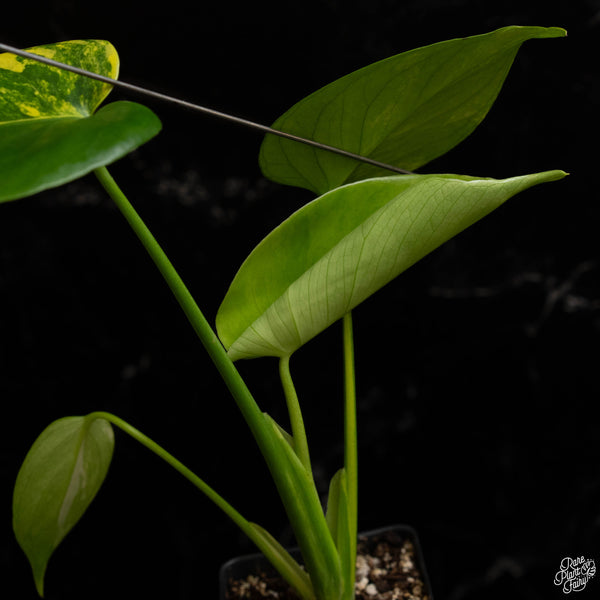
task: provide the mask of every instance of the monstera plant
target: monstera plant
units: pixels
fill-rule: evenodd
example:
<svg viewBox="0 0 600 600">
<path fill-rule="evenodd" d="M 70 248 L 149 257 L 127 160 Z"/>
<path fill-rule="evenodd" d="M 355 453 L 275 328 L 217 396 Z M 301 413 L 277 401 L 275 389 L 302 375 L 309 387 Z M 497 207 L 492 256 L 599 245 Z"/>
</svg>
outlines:
<svg viewBox="0 0 600 600">
<path fill-rule="evenodd" d="M 223 510 L 251 539 L 304 600 L 349 600 L 354 597 L 358 505 L 356 415 L 351 311 L 355 307 L 436 248 L 530 186 L 561 179 L 566 173 L 557 170 L 499 179 L 450 174 L 418 174 L 414 171 L 454 147 L 477 127 L 495 101 L 520 46 L 529 39 L 564 36 L 560 28 L 507 27 L 487 34 L 442 42 L 396 55 L 344 76 L 300 101 L 274 123 L 273 129 L 354 153 L 355 158 L 268 133 L 262 143 L 259 160 L 263 175 L 279 183 L 307 188 L 318 195 L 277 227 L 251 253 L 236 274 L 216 316 L 215 333 L 165 254 L 105 167 L 154 137 L 162 126 L 152 110 L 133 102 L 103 103 L 112 85 L 38 61 L 41 56 L 116 80 L 119 69 L 118 55 L 110 42 L 77 40 L 29 48 L 29 56 L 0 53 L 0 202 L 13 201 L 94 173 L 147 249 L 231 392 L 267 463 L 296 536 L 303 560 L 303 567 L 267 530 L 245 518 L 198 476 L 144 434 L 115 415 L 104 412 L 58 419 L 43 431 L 26 456 L 15 485 L 13 521 L 16 538 L 30 561 L 38 593 L 43 594 L 44 576 L 50 556 L 86 510 L 106 477 L 113 451 L 113 426 L 123 430 L 172 465 Z M 312 471 L 309 447 L 300 403 L 290 373 L 290 357 L 296 350 L 340 319 L 343 323 L 345 383 L 344 406 L 344 465 L 332 476 L 326 508 L 322 507 Z M 289 414 L 289 432 L 261 409 L 236 368 L 235 360 L 276 356 Z"/>
</svg>

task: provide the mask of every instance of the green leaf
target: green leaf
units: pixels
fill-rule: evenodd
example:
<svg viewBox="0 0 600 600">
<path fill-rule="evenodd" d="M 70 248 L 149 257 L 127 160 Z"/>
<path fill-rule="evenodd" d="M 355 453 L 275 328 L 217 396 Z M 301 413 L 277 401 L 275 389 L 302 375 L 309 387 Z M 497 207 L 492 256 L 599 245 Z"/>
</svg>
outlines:
<svg viewBox="0 0 600 600">
<path fill-rule="evenodd" d="M 566 175 L 561 170 L 499 180 L 452 175 L 419 175 L 378 178 L 350 184 L 327 193 L 300 209 L 273 231 L 253 250 L 236 275 L 219 309 L 216 322 L 219 335 L 233 360 L 263 356 L 285 356 L 290 354 L 435 248 L 489 213 L 518 192 L 540 183 L 560 179 Z"/>
<path fill-rule="evenodd" d="M 99 167 L 107 165 L 121 158 L 148 140 L 160 130 L 160 123 L 155 115 L 143 105 L 130 102 L 115 102 L 104 107 L 89 118 L 63 118 L 37 119 L 0 124 L 0 202 L 22 198 L 76 179 Z"/>
<path fill-rule="evenodd" d="M 60 117 L 85 117 L 91 115 L 106 97 L 112 88 L 111 85 L 35 61 L 8 53 L 2 53 L 0 59 L 0 122 L 37 118 Z M 28 48 L 28 52 L 91 71 L 113 79 L 118 78 L 119 60 L 116 50 L 109 42 L 100 40 L 75 40 Z"/>
<path fill-rule="evenodd" d="M 105 477 L 111 460 L 114 444 L 113 432 L 109 423 L 102 419 L 89 420 L 84 417 L 67 417 L 55 421 L 44 430 L 30 449 L 18 474 L 13 495 L 13 526 L 16 537 L 31 564 L 37 591 L 43 596 L 44 576 L 49 558 L 62 540 L 84 513 L 99 489 Z"/>
<path fill-rule="evenodd" d="M 99 167 L 114 162 L 150 139 L 160 131 L 160 121 L 148 108 L 133 102 L 115 102 L 95 112 L 110 90 L 112 86 L 94 80 L 7 53 L 0 55 L 0 202 L 22 198 L 76 179 Z M 114 78 L 118 75 L 118 57 L 112 45 L 103 41 L 71 41 L 28 49 L 29 51 Z"/>
<path fill-rule="evenodd" d="M 483 119 L 496 99 L 520 45 L 530 38 L 550 38 L 563 36 L 567 33 L 561 28 L 523 27 L 511 26 L 483 35 L 446 41 L 409 51 L 365 67 L 331 83 L 297 103 L 272 125 L 276 129 L 305 137 L 411 171 L 448 151 L 470 134 Z M 323 193 L 346 183 L 372 177 L 390 175 L 388 171 L 272 135 L 266 135 L 260 151 L 260 165 L 265 176 L 277 182 L 307 188 L 318 193 Z"/>
</svg>

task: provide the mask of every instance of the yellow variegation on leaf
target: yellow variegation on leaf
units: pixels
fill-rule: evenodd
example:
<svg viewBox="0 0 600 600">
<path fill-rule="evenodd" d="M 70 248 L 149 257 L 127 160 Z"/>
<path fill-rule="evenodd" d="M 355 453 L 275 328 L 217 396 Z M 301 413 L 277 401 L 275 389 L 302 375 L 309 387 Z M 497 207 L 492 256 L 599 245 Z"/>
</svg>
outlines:
<svg viewBox="0 0 600 600">
<path fill-rule="evenodd" d="M 27 58 L 4 52 L 0 57 L 0 202 L 22 198 L 76 179 L 99 167 L 112 163 L 153 137 L 162 128 L 159 119 L 146 107 L 132 102 L 117 102 L 99 108 L 112 89 L 111 85 Z M 119 72 L 119 59 L 116 50 L 109 42 L 100 40 L 74 40 L 29 48 L 29 52 L 115 79 Z"/>
</svg>

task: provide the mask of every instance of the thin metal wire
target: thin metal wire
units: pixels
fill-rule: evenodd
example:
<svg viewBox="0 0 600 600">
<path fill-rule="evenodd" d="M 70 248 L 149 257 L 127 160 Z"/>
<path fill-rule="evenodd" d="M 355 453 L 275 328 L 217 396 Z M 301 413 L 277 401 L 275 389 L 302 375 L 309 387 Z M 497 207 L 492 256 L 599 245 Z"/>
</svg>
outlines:
<svg viewBox="0 0 600 600">
<path fill-rule="evenodd" d="M 60 62 L 13 47 L 0 42 L 0 50 L 33 60 L 87 77 L 136 93 L 152 97 L 164 101 L 177 104 L 186 108 L 211 116 L 219 118 L 266 133 L 271 134 L 343 156 L 400 174 L 411 174 L 411 172 L 373 159 L 332 146 L 275 129 L 249 120 L 218 111 L 149 89 L 122 81 L 114 79 L 83 69 Z"/>
</svg>

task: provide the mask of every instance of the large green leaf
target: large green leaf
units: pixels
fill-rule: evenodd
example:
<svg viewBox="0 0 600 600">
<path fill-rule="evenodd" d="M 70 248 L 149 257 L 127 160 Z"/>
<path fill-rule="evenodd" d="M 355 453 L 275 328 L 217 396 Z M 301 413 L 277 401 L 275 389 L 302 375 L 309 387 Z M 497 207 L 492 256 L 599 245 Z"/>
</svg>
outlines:
<svg viewBox="0 0 600 600">
<path fill-rule="evenodd" d="M 11 54 L 0 54 L 0 202 L 24 197 L 78 178 L 96 168 L 112 163 L 156 135 L 161 127 L 159 119 L 146 107 L 133 102 L 117 102 L 95 112 L 110 91 L 110 85 Z M 85 41 L 78 40 L 31 48 L 30 52 L 93 71 L 112 78 L 118 76 L 119 60 L 114 47 L 108 42 L 95 40 Z"/>
<path fill-rule="evenodd" d="M 331 83 L 297 103 L 273 124 L 274 128 L 344 149 L 389 164 L 412 171 L 448 151 L 471 133 L 484 118 L 498 95 L 520 45 L 528 39 L 565 36 L 566 32 L 561 28 L 518 27 L 512 26 L 482 35 L 446 41 L 403 53 L 363 68 Z M 260 150 L 260 165 L 265 176 L 278 182 L 307 188 L 322 194 L 345 183 L 372 177 L 390 175 L 388 171 L 268 134 Z"/>
<path fill-rule="evenodd" d="M 350 184 L 329 192 L 303 207 L 267 236 L 253 251 L 238 271 L 217 314 L 217 331 L 232 360 L 264 356 L 287 356 L 435 248 L 489 213 L 518 192 L 537 184 L 562 178 L 566 174 L 560 170 L 499 180 L 450 175 L 419 175 L 376 178 Z"/>
<path fill-rule="evenodd" d="M 78 178 L 97 168 L 114 162 L 148 140 L 160 130 L 160 123 L 155 115 L 143 105 L 122 101 L 109 104 L 87 118 L 70 117 L 26 120 L 0 124 L 0 202 L 22 198 L 46 189 L 58 186 Z"/>
<path fill-rule="evenodd" d="M 114 444 L 113 432 L 109 423 L 102 419 L 89 420 L 84 417 L 67 417 L 54 422 L 46 428 L 34 443 L 26 457 L 17 477 L 13 500 L 13 527 L 17 540 L 30 561 L 39 595 L 43 595 L 44 576 L 49 558 L 58 545 L 83 514 L 93 499 L 105 478 L 112 456 Z"/>
</svg>

